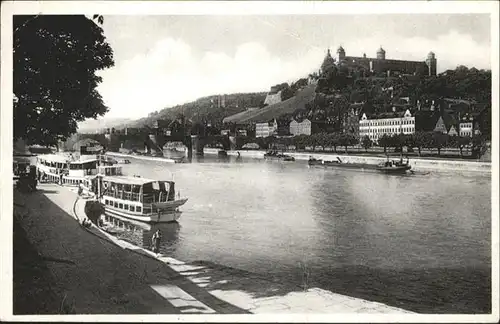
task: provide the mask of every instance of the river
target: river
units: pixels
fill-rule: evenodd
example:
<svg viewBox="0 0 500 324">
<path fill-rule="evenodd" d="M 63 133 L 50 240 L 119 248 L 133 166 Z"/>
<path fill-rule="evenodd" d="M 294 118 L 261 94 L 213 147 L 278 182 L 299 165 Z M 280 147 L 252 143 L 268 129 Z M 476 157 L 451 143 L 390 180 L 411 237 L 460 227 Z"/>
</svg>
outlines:
<svg viewBox="0 0 500 324">
<path fill-rule="evenodd" d="M 161 228 L 163 235 L 161 250 L 165 254 L 184 261 L 205 260 L 291 282 L 303 287 L 317 287 L 337 293 L 384 303 L 422 313 L 491 313 L 491 176 L 475 174 L 433 173 L 417 176 L 398 176 L 358 171 L 309 167 L 306 162 L 283 162 L 248 159 L 206 157 L 195 163 L 177 164 L 131 159 L 132 163 L 124 166 L 124 172 L 151 178 L 176 181 L 176 190 L 189 198 L 178 224 L 165 224 L 149 226 L 128 226 L 119 236 L 146 247 L 155 228 Z"/>
</svg>

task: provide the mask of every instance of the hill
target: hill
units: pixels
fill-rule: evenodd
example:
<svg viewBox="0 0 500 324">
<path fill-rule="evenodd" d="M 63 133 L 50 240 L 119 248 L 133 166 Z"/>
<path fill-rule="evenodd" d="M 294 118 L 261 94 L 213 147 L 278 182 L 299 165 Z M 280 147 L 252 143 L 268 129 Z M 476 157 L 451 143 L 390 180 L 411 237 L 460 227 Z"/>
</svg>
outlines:
<svg viewBox="0 0 500 324">
<path fill-rule="evenodd" d="M 311 84 L 299 90 L 295 95 L 288 99 L 259 109 L 249 110 L 231 116 L 224 119 L 224 123 L 243 123 L 262 122 L 266 122 L 274 118 L 277 118 L 283 115 L 292 114 L 300 110 L 306 109 L 306 105 L 310 103 L 314 98 L 316 94 L 315 92 L 316 84 Z"/>
<path fill-rule="evenodd" d="M 212 96 L 204 97 L 192 102 L 164 109 L 160 111 L 149 114 L 147 117 L 124 123 L 116 127 L 118 129 L 126 127 L 138 127 L 151 126 L 153 122 L 158 119 L 173 120 L 181 116 L 193 122 L 206 122 L 215 126 L 221 125 L 223 119 L 228 116 L 244 111 L 249 107 L 259 107 L 264 102 L 267 92 L 259 92 L 257 93 L 243 93 L 229 94 L 218 96 Z M 220 104 L 222 102 L 225 104 Z"/>
</svg>

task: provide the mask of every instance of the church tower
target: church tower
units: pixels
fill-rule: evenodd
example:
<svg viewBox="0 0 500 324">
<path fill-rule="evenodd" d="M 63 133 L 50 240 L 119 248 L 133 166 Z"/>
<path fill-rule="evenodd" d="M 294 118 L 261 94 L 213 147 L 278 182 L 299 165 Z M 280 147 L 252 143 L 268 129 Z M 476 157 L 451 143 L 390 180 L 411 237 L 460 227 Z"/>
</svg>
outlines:
<svg viewBox="0 0 500 324">
<path fill-rule="evenodd" d="M 429 52 L 428 56 L 427 54 L 426 64 L 428 68 L 428 75 L 431 76 L 436 76 L 437 68 L 437 58 L 436 60 L 435 55 L 433 52 Z"/>
</svg>

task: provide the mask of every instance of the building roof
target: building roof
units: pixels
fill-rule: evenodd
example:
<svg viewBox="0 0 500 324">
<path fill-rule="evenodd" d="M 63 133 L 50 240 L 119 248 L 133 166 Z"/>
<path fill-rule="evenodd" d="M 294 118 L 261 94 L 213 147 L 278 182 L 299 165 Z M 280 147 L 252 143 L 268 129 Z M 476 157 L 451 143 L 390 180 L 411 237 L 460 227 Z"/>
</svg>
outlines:
<svg viewBox="0 0 500 324">
<path fill-rule="evenodd" d="M 445 111 L 442 115 L 444 124 L 445 124 L 446 130 L 449 131 L 453 125 L 455 128 L 455 130 L 458 130 L 458 122 L 454 115 L 450 113 Z"/>
<path fill-rule="evenodd" d="M 300 90 L 299 90 L 295 96 L 284 101 L 264 107 L 260 109 L 249 111 L 248 110 L 243 113 L 236 114 L 225 118 L 223 122 L 232 122 L 242 124 L 249 123 L 268 122 L 268 121 L 286 114 L 291 114 L 300 109 L 304 109 L 306 104 L 313 100 L 316 93 L 315 92 L 316 85 L 312 84 Z"/>
<path fill-rule="evenodd" d="M 399 112 L 387 112 L 375 114 L 366 114 L 367 118 L 370 119 L 384 119 L 397 118 L 403 118 L 406 112 L 405 111 L 401 111 Z"/>
<path fill-rule="evenodd" d="M 415 113 L 415 123 L 416 131 L 433 131 L 439 118 L 439 114 L 438 113 L 434 111 L 424 110 L 420 110 Z"/>
</svg>

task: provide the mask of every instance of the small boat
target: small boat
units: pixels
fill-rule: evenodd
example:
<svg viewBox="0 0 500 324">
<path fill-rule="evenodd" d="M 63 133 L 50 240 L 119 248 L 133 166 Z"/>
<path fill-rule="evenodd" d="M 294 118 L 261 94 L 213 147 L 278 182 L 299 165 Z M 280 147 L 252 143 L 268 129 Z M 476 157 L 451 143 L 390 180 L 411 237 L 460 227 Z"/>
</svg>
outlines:
<svg viewBox="0 0 500 324">
<path fill-rule="evenodd" d="M 281 153 L 278 153 L 278 151 L 268 151 L 268 152 L 264 154 L 264 158 L 267 159 L 272 160 L 291 161 L 295 161 L 295 158 L 292 156 Z"/>
<path fill-rule="evenodd" d="M 130 160 L 126 159 L 118 159 L 117 162 L 119 164 L 130 164 L 131 162 Z"/>
<path fill-rule="evenodd" d="M 319 165 L 323 166 L 323 164 L 324 164 L 322 159 L 317 159 L 310 157 L 309 156 L 308 165 L 312 166 L 313 165 Z"/>
<path fill-rule="evenodd" d="M 389 174 L 404 174 L 411 169 L 411 166 L 409 165 L 409 161 L 405 162 L 403 162 L 401 158 L 400 162 L 395 160 L 391 161 L 388 160 L 388 161 L 381 163 L 377 166 L 377 170 L 384 173 Z"/>
</svg>

